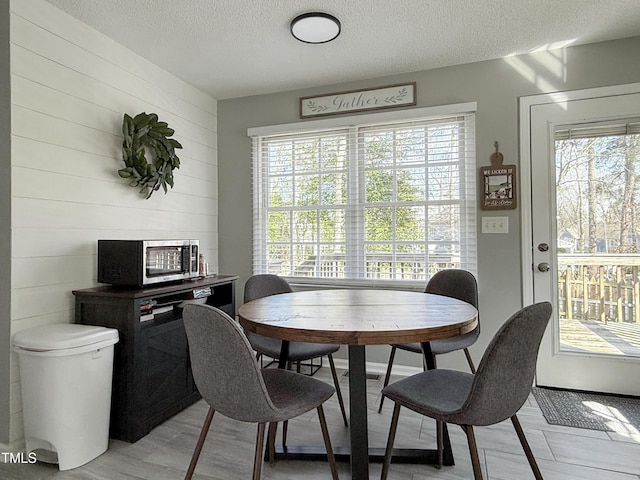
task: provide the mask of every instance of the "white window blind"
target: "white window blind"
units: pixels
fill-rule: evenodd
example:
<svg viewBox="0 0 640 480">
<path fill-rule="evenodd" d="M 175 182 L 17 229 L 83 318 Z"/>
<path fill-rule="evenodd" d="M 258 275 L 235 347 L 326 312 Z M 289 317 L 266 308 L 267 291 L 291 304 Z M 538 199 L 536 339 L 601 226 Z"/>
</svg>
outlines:
<svg viewBox="0 0 640 480">
<path fill-rule="evenodd" d="M 254 273 L 274 273 L 300 283 L 385 285 L 403 283 L 423 286 L 432 274 L 444 268 L 463 268 L 477 274 L 476 233 L 475 116 L 472 111 L 453 112 L 387 121 L 382 114 L 352 118 L 350 124 L 338 125 L 334 122 L 312 122 L 295 125 L 300 131 L 272 132 L 273 128 L 252 129 L 254 216 L 253 227 Z M 373 117 L 379 121 L 355 123 Z"/>
<path fill-rule="evenodd" d="M 634 135 L 640 133 L 640 119 L 635 117 L 624 119 L 618 119 L 610 121 L 601 121 L 569 126 L 560 126 L 555 129 L 555 140 L 563 140 L 600 137 L 623 135 Z"/>
</svg>

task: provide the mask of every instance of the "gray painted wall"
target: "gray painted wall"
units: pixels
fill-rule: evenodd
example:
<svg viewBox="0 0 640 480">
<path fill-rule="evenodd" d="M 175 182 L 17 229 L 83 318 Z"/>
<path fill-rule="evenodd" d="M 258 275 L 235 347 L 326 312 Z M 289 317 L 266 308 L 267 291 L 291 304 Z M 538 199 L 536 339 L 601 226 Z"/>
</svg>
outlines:
<svg viewBox="0 0 640 480">
<path fill-rule="evenodd" d="M 11 231 L 10 224 L 11 212 L 10 208 L 11 190 L 10 168 L 11 162 L 10 108 L 9 25 L 9 0 L 0 0 L 0 167 L 5 174 L 0 175 L 0 385 L 9 385 L 10 373 L 10 303 Z M 0 414 L 0 443 L 8 443 L 9 437 L 9 416 Z M 0 388 L 0 412 L 8 412 L 10 401 L 10 388 Z"/>
<path fill-rule="evenodd" d="M 476 121 L 477 132 L 476 141 L 478 167 L 489 165 L 494 143 L 498 140 L 505 164 L 518 164 L 518 97 L 543 93 L 640 82 L 640 36 L 626 39 L 444 68 L 301 90 L 220 101 L 218 105 L 219 171 L 219 255 L 221 272 L 238 274 L 238 305 L 242 302 L 244 283 L 251 274 L 252 256 L 251 144 L 247 134 L 248 127 L 298 122 L 298 97 L 413 81 L 417 82 L 417 107 L 476 101 L 478 106 Z M 497 327 L 512 313 L 521 307 L 521 254 L 523 243 L 520 234 L 520 209 L 501 212 L 478 212 L 478 223 L 482 216 L 505 215 L 509 217 L 509 234 L 503 235 L 478 233 L 478 253 L 479 297 L 482 326 L 481 339 L 471 350 L 477 362 Z M 386 363 L 389 349 L 384 345 L 368 348 L 367 361 Z M 467 368 L 462 354 L 451 354 L 439 359 L 439 365 Z M 395 363 L 420 366 L 417 356 L 400 352 Z M 519 205 L 527 204 L 527 199 L 519 198 Z M 345 356 L 344 349 L 338 356 Z"/>
</svg>

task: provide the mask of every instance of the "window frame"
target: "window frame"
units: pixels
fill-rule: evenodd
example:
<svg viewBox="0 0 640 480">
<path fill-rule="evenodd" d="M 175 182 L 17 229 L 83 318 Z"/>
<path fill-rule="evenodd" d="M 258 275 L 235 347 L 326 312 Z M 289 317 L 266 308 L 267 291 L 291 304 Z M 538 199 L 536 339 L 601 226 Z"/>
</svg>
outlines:
<svg viewBox="0 0 640 480">
<path fill-rule="evenodd" d="M 249 128 L 247 132 L 252 139 L 253 187 L 253 251 L 252 272 L 257 273 L 268 273 L 256 270 L 256 258 L 267 259 L 267 226 L 268 176 L 263 176 L 260 160 L 264 139 L 280 135 L 292 135 L 343 129 L 350 132 L 347 138 L 347 150 L 357 150 L 359 146 L 358 135 L 352 130 L 365 129 L 372 126 L 415 121 L 427 121 L 459 116 L 465 116 L 464 123 L 474 127 L 465 140 L 465 152 L 461 156 L 463 170 L 460 175 L 460 187 L 466 196 L 460 199 L 460 255 L 469 254 L 462 267 L 470 271 L 477 276 L 477 217 L 476 190 L 477 176 L 475 160 L 475 122 L 476 102 L 467 103 L 356 115 L 270 126 Z M 377 288 L 400 288 L 422 290 L 428 278 L 417 280 L 351 278 L 283 276 L 292 283 L 328 287 L 373 286 Z M 349 254 L 350 248 L 361 250 L 365 249 L 363 241 L 357 241 L 357 246 L 345 239 L 345 255 Z M 361 169 L 362 160 L 356 157 L 354 162 L 349 161 L 352 153 L 348 154 L 346 169 Z M 348 201 L 345 209 L 354 208 Z M 360 228 L 364 232 L 364 223 Z M 361 203 L 357 208 L 364 208 Z M 424 202 L 425 208 L 429 202 Z"/>
</svg>

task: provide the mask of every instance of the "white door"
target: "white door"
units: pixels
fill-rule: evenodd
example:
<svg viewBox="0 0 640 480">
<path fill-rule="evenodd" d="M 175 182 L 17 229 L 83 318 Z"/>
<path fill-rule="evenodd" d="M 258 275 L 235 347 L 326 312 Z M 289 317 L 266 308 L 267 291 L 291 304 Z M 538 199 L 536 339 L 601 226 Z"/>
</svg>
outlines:
<svg viewBox="0 0 640 480">
<path fill-rule="evenodd" d="M 554 314 L 540 349 L 536 381 L 538 385 L 581 390 L 640 395 L 640 84 L 628 86 L 525 98 L 521 99 L 521 134 L 523 173 L 523 200 L 530 194 L 530 208 L 523 208 L 523 238 L 532 245 L 523 260 L 524 288 L 523 297 L 526 303 L 548 300 L 554 305 Z"/>
</svg>

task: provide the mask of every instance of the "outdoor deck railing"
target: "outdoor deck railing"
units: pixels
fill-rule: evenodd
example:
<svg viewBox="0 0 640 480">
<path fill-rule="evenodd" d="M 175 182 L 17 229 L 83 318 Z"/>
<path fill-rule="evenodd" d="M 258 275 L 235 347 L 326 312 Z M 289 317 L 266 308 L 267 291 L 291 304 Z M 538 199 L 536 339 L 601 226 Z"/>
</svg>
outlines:
<svg viewBox="0 0 640 480">
<path fill-rule="evenodd" d="M 460 258 L 458 254 L 440 253 L 434 253 L 427 256 L 416 254 L 399 254 L 371 254 L 366 256 L 366 278 L 374 279 L 425 280 L 438 271 L 447 268 L 460 268 Z M 345 255 L 341 253 L 331 253 L 310 257 L 295 268 L 295 276 L 311 276 L 325 278 L 345 278 Z"/>
<path fill-rule="evenodd" d="M 558 259 L 558 301 L 560 318 L 583 320 L 593 320 L 634 323 L 640 323 L 640 254 L 617 255 L 613 254 L 583 255 L 579 254 L 559 254 Z M 426 280 L 439 270 L 450 268 L 460 268 L 460 258 L 458 254 L 436 253 L 427 255 L 397 254 L 372 254 L 366 256 L 366 277 L 373 279 Z M 338 278 L 345 277 L 345 255 L 340 252 L 309 257 L 295 268 L 295 276 L 311 276 L 325 278 Z M 279 273 L 279 265 L 272 273 Z"/>
<path fill-rule="evenodd" d="M 558 258 L 558 294 L 560 318 L 586 320 L 593 320 L 635 323 L 640 323 L 640 255 L 636 254 L 617 255 L 613 254 L 586 255 L 574 254 L 560 254 Z"/>
</svg>

